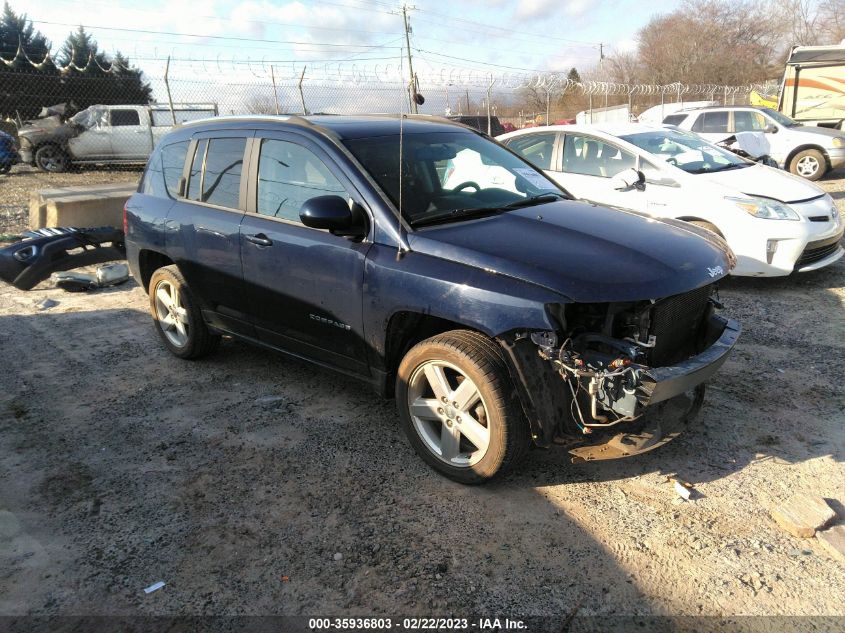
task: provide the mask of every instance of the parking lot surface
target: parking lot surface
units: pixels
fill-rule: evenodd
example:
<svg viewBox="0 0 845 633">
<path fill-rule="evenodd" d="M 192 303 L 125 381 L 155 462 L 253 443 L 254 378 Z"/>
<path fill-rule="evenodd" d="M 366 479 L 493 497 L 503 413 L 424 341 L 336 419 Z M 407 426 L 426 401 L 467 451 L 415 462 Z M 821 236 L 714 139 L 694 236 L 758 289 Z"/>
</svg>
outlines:
<svg viewBox="0 0 845 633">
<path fill-rule="evenodd" d="M 273 614 L 391 615 L 532 614 L 845 615 L 845 568 L 812 539 L 793 538 L 773 523 L 769 509 L 800 491 L 825 496 L 845 523 L 845 395 L 842 360 L 845 343 L 845 260 L 826 270 L 782 279 L 731 279 L 720 290 L 726 313 L 740 320 L 745 330 L 731 358 L 710 385 L 705 406 L 694 425 L 679 439 L 650 454 L 617 462 L 571 465 L 564 450 L 533 451 L 514 473 L 485 487 L 464 487 L 438 476 L 415 455 L 399 429 L 393 403 L 382 401 L 360 384 L 286 357 L 229 340 L 207 361 L 184 362 L 165 352 L 152 327 L 146 294 L 133 282 L 87 295 L 63 293 L 48 281 L 29 293 L 0 287 L 0 590 L 0 614 L 122 615 Z M 845 212 L 845 178 L 822 181 Z M 679 500 L 670 477 L 691 483 L 697 493 L 692 501 Z M 149 595 L 142 590 L 158 580 L 167 586 Z M 58 305 L 39 309 L 46 298 Z"/>
</svg>

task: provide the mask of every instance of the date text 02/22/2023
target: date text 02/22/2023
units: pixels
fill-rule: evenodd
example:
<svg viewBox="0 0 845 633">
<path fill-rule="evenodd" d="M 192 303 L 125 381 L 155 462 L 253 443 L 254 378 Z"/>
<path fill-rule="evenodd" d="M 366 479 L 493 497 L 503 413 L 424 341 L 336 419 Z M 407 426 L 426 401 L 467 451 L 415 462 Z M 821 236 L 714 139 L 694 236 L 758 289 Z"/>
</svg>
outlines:
<svg viewBox="0 0 845 633">
<path fill-rule="evenodd" d="M 525 622 L 519 619 L 501 618 L 471 618 L 417 617 L 400 619 L 387 617 L 388 618 L 310 618 L 308 624 L 308 628 L 315 631 L 324 630 L 389 630 L 395 628 L 405 630 L 476 630 L 481 631 L 524 630 L 528 628 Z"/>
</svg>

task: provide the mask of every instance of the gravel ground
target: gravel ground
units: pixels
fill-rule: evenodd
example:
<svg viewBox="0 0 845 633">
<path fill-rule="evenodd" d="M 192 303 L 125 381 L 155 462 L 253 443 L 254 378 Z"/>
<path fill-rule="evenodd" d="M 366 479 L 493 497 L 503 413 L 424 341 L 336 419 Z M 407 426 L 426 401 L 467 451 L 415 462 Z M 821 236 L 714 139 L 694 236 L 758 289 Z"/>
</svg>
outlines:
<svg viewBox="0 0 845 633">
<path fill-rule="evenodd" d="M 741 320 L 745 331 L 732 356 L 714 380 L 694 428 L 656 452 L 624 461 L 571 465 L 562 449 L 533 451 L 517 471 L 488 487 L 462 487 L 438 476 L 417 458 L 400 432 L 393 403 L 380 401 L 359 384 L 279 355 L 227 340 L 212 359 L 186 363 L 167 354 L 155 335 L 143 291 L 133 282 L 88 296 L 63 293 L 47 282 L 32 292 L 0 289 L 0 434 L 0 615 L 156 614 L 461 615 L 471 614 L 597 615 L 845 615 L 845 568 L 811 539 L 796 539 L 776 527 L 769 508 L 802 490 L 827 497 L 845 523 L 845 393 L 841 387 L 845 321 L 845 260 L 823 271 L 779 280 L 729 280 L 721 290 L 727 313 Z M 692 482 L 698 495 L 687 503 L 676 497 L 669 476 Z M 831 178 L 824 182 L 845 212 L 845 180 Z M 168 586 L 147 596 L 141 589 L 160 579 Z M 36 304 L 48 297 L 59 305 L 40 311 Z"/>
</svg>

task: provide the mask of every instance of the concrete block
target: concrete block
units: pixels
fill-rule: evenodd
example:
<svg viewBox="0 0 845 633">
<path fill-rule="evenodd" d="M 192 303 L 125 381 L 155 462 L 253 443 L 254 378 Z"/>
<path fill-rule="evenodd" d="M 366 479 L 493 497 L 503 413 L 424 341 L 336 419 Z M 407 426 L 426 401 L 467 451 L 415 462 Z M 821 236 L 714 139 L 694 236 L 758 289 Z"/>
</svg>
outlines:
<svg viewBox="0 0 845 633">
<path fill-rule="evenodd" d="M 771 510 L 771 516 L 783 529 L 795 536 L 803 538 L 811 538 L 817 530 L 821 530 L 835 518 L 835 513 L 821 496 L 806 494 L 799 494 L 792 497 L 785 503 Z"/>
<path fill-rule="evenodd" d="M 29 222 L 32 229 L 54 226 L 77 227 L 122 226 L 122 210 L 127 199 L 135 192 L 137 185 L 131 181 L 106 185 L 67 187 L 34 191 L 30 197 Z"/>
<path fill-rule="evenodd" d="M 817 532 L 816 537 L 825 550 L 834 558 L 845 564 L 845 525 L 837 525 L 826 530 Z"/>
</svg>

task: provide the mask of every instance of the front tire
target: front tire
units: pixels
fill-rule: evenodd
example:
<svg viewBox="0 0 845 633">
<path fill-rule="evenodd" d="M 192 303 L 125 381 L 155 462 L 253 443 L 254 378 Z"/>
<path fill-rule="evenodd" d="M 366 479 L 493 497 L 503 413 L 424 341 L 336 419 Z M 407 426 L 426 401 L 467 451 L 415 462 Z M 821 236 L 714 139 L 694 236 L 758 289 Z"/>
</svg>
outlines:
<svg viewBox="0 0 845 633">
<path fill-rule="evenodd" d="M 789 171 L 793 174 L 811 181 L 818 181 L 826 172 L 827 164 L 824 156 L 820 151 L 813 149 L 807 149 L 796 154 L 790 162 Z"/>
<path fill-rule="evenodd" d="M 153 273 L 149 286 L 150 309 L 157 331 L 168 350 L 176 356 L 185 359 L 196 359 L 214 352 L 219 345 L 221 336 L 210 332 L 203 319 L 202 314 L 191 293 L 181 273 L 175 265 L 160 268 Z"/>
<path fill-rule="evenodd" d="M 35 153 L 35 164 L 42 171 L 50 173 L 60 173 L 68 170 L 69 160 L 67 154 L 60 148 L 54 145 L 46 145 L 39 148 Z"/>
<path fill-rule="evenodd" d="M 496 343 L 479 333 L 463 330 L 457 330 L 438 335 L 421 342 L 408 351 L 399 367 L 396 385 L 396 400 L 403 429 L 414 449 L 426 463 L 449 478 L 464 484 L 477 484 L 485 482 L 509 469 L 523 456 L 529 445 L 529 429 L 520 407 L 507 367 Z"/>
</svg>

